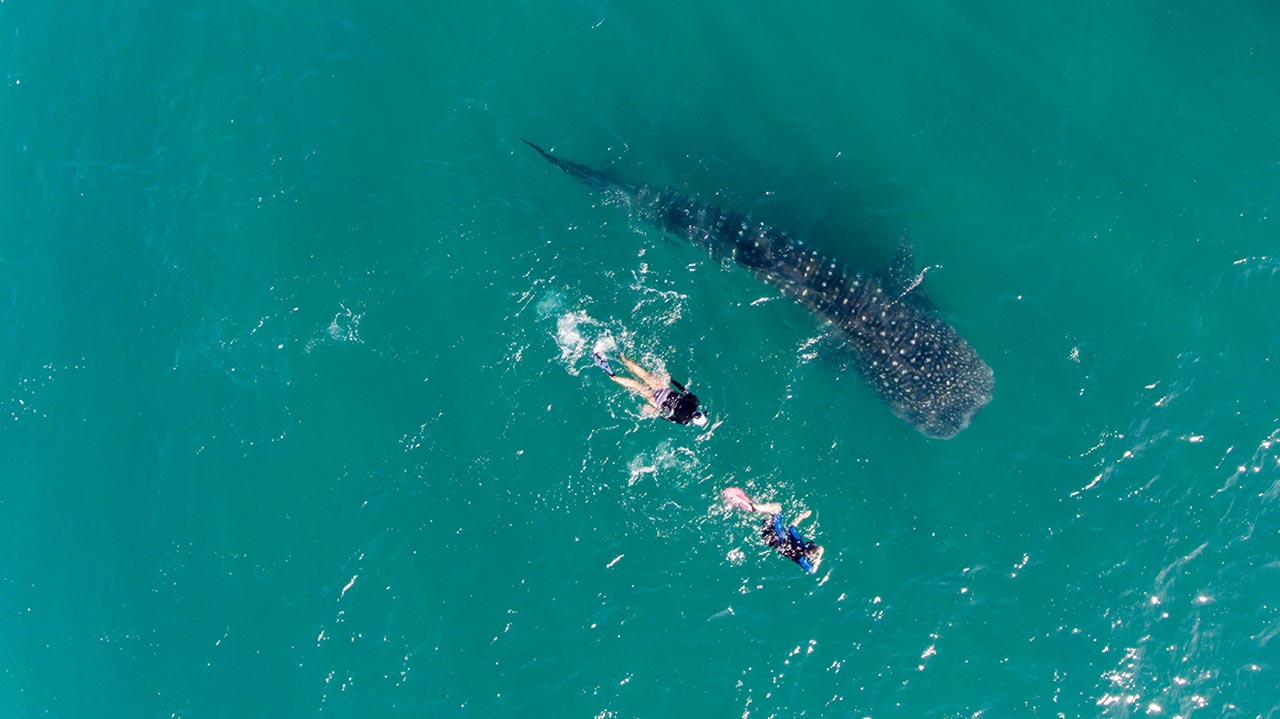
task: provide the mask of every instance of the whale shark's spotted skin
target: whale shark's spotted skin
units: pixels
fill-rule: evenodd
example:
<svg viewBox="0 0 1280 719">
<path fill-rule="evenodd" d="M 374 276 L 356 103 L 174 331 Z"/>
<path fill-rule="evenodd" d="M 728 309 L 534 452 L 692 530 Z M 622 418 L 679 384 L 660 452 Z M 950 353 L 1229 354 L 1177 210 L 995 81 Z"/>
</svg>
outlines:
<svg viewBox="0 0 1280 719">
<path fill-rule="evenodd" d="M 950 439 L 966 427 L 976 412 L 991 400 L 994 381 L 992 371 L 965 340 L 912 291 L 901 285 L 905 267 L 897 268 L 899 277 L 857 273 L 748 215 L 699 202 L 671 189 L 632 185 L 618 181 L 606 173 L 559 159 L 534 146 L 543 156 L 569 174 L 629 205 L 639 218 L 701 246 L 717 258 L 729 258 L 841 329 L 855 351 L 856 365 L 871 386 L 897 414 L 927 436 Z"/>
</svg>

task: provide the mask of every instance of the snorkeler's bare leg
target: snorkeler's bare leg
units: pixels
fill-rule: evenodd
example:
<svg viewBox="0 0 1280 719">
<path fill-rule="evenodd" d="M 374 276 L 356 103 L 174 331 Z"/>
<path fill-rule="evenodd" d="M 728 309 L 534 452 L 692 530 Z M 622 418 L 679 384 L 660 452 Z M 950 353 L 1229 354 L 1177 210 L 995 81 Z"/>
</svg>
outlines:
<svg viewBox="0 0 1280 719">
<path fill-rule="evenodd" d="M 658 377 L 650 373 L 629 359 L 624 355 L 619 354 L 619 359 L 628 369 L 634 375 L 639 378 L 652 389 L 662 389 L 667 387 L 668 380 L 665 378 Z"/>
<path fill-rule="evenodd" d="M 782 511 L 782 506 L 778 503 L 753 503 L 754 511 L 771 515 L 779 513 Z"/>
<path fill-rule="evenodd" d="M 647 386 L 634 379 L 615 375 L 609 376 L 614 382 L 643 397 L 652 402 L 651 392 Z"/>
<path fill-rule="evenodd" d="M 806 510 L 799 515 L 791 522 L 791 526 L 797 526 L 804 520 L 808 518 L 811 514 L 811 510 Z"/>
</svg>

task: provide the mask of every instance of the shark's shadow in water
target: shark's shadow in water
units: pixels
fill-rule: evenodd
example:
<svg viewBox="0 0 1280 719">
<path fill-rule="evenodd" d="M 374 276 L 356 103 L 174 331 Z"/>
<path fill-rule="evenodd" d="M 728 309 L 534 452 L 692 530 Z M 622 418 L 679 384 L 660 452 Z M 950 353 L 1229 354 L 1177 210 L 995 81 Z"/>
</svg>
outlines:
<svg viewBox="0 0 1280 719">
<path fill-rule="evenodd" d="M 928 436 L 945 439 L 957 435 L 993 396 L 993 371 L 951 325 L 943 321 L 918 291 L 910 245 L 904 241 L 887 270 L 873 274 L 852 272 L 838 260 L 823 255 L 749 215 L 704 204 L 673 189 L 628 183 L 604 171 L 561 159 L 524 140 L 552 164 L 592 188 L 629 207 L 638 218 L 706 249 L 714 258 L 730 258 L 841 330 L 854 350 L 856 368 L 893 411 Z"/>
</svg>

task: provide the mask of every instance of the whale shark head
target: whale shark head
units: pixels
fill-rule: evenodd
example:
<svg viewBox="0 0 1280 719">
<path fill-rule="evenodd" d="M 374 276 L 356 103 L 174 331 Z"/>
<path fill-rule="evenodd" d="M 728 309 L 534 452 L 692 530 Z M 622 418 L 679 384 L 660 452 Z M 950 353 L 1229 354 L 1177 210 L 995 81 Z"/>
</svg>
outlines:
<svg viewBox="0 0 1280 719">
<path fill-rule="evenodd" d="M 912 424 L 925 435 L 941 439 L 951 438 L 968 426 L 974 415 L 991 400 L 994 386 L 994 372 L 958 333 L 931 310 L 916 303 L 900 302 L 878 307 L 880 313 L 868 315 L 868 321 L 858 323 L 851 332 L 857 335 L 859 369 L 870 385 L 898 416 Z"/>
</svg>

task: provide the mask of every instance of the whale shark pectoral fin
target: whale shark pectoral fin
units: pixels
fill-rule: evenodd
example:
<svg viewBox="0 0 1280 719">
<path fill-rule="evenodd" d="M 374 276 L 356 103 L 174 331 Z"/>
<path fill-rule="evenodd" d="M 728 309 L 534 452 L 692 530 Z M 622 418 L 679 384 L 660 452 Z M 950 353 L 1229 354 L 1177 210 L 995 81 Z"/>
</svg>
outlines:
<svg viewBox="0 0 1280 719">
<path fill-rule="evenodd" d="M 914 257 L 914 247 L 904 234 L 901 236 L 893 257 L 883 269 L 878 273 L 883 281 L 885 289 L 894 294 L 902 294 L 912 289 L 912 284 L 916 279 L 916 267 Z"/>
<path fill-rule="evenodd" d="M 931 266 L 918 271 L 915 261 L 913 244 L 903 235 L 900 239 L 893 258 L 874 275 L 886 292 L 896 298 L 894 302 L 903 302 L 911 304 L 922 310 L 934 310 L 932 303 L 919 291 L 919 287 Z"/>
</svg>

